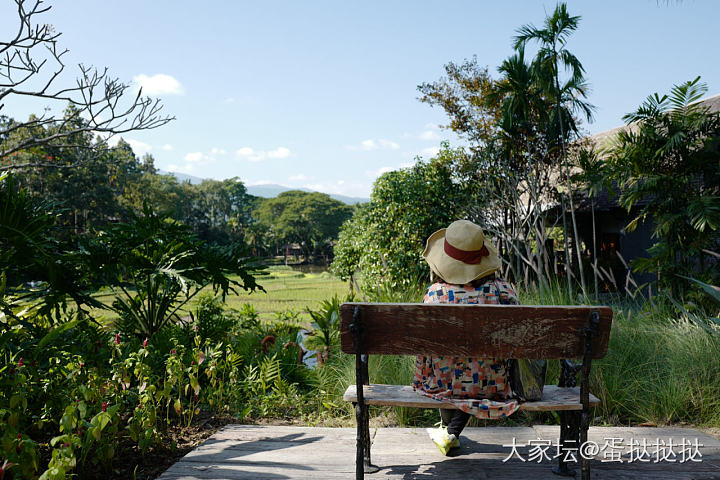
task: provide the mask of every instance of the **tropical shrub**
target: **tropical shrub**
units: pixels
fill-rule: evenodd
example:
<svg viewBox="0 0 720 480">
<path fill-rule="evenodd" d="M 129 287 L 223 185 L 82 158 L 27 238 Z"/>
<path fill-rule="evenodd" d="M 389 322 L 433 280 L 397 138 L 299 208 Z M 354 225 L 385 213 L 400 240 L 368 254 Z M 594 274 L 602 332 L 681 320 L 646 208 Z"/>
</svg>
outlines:
<svg viewBox="0 0 720 480">
<path fill-rule="evenodd" d="M 336 347 L 339 343 L 340 325 L 340 314 L 339 309 L 340 305 L 340 301 L 336 295 L 329 300 L 324 300 L 317 311 L 312 310 L 308 308 L 307 312 L 312 318 L 312 329 L 307 335 L 304 342 L 306 348 L 317 351 L 318 366 L 323 366 L 330 357 L 331 353 L 331 349 Z"/>
<path fill-rule="evenodd" d="M 194 315 L 198 333 L 202 338 L 214 341 L 219 341 L 226 340 L 231 333 L 235 330 L 239 323 L 238 316 L 226 311 L 222 299 L 210 292 L 204 292 L 199 295 L 197 299 Z"/>
<path fill-rule="evenodd" d="M 670 287 L 677 296 L 688 284 L 677 275 L 698 277 L 711 283 L 720 279 L 715 260 L 705 261 L 704 254 L 720 247 L 720 113 L 711 111 L 699 100 L 708 90 L 699 78 L 674 86 L 668 96 L 655 94 L 647 98 L 637 110 L 623 117 L 629 126 L 619 133 L 615 145 L 609 150 L 608 167 L 609 181 L 615 180 L 620 188 L 619 203 L 631 212 L 633 217 L 626 229 L 631 231 L 644 221 L 651 222 L 656 243 L 648 250 L 649 257 L 635 260 L 633 265 L 636 270 L 646 272 L 658 272 L 661 284 Z"/>
<path fill-rule="evenodd" d="M 210 286 L 215 294 L 220 293 L 223 299 L 229 292 L 235 292 L 236 287 L 251 291 L 260 288 L 253 276 L 262 268 L 247 256 L 247 248 L 242 244 L 220 245 L 208 244 L 197 239 L 187 226 L 172 220 L 165 214 L 157 214 L 146 205 L 142 216 L 133 215 L 130 223 L 113 225 L 105 232 L 100 232 L 96 237 L 85 239 L 83 245 L 84 258 L 98 285 L 111 287 L 116 299 L 109 308 L 113 310 L 120 316 L 119 327 L 124 332 L 142 337 L 154 335 L 170 322 L 181 322 L 181 310 L 206 287 Z"/>
<path fill-rule="evenodd" d="M 396 289 L 406 288 L 429 276 L 429 269 L 421 257 L 427 237 L 435 231 L 466 215 L 469 200 L 467 187 L 454 181 L 454 172 L 451 166 L 452 159 L 461 154 L 460 150 L 453 150 L 446 144 L 439 154 L 428 162 L 419 161 L 411 167 L 385 173 L 376 180 L 369 205 L 359 209 L 351 219 L 342 226 L 334 252 L 336 256 L 330 270 L 344 280 L 355 274 L 360 277 L 360 285 L 365 292 L 384 284 Z"/>
</svg>

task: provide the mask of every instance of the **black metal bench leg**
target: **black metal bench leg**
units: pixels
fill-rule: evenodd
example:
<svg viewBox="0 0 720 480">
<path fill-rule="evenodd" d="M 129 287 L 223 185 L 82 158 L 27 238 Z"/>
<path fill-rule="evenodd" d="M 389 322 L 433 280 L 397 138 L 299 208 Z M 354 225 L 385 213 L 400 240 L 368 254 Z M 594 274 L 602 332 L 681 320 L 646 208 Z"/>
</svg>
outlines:
<svg viewBox="0 0 720 480">
<path fill-rule="evenodd" d="M 583 445 L 587 442 L 589 426 L 589 414 L 586 410 L 581 412 L 580 417 L 579 445 Z M 581 456 L 580 460 L 581 464 L 582 480 L 590 480 L 590 459 L 583 456 Z"/>
<path fill-rule="evenodd" d="M 369 413 L 367 404 L 362 409 L 355 401 L 353 404 L 356 411 L 356 419 L 358 427 L 357 437 L 356 474 L 356 479 L 363 479 L 365 473 L 376 473 L 380 468 L 371 463 L 371 441 L 369 429 Z"/>
<path fill-rule="evenodd" d="M 363 460 L 365 473 L 376 473 L 380 468 L 371 464 L 371 441 L 369 429 L 369 407 L 365 403 L 361 413 L 363 432 L 362 431 L 364 448 L 363 451 Z M 369 385 L 369 374 L 368 370 L 369 356 L 364 354 L 360 356 L 360 376 L 364 385 Z"/>
<path fill-rule="evenodd" d="M 573 457 L 579 459 L 580 433 L 581 411 L 559 411 L 560 421 L 560 443 L 561 447 L 558 458 L 558 465 L 552 468 L 553 473 L 563 476 L 575 477 L 576 473 L 575 469 L 571 467 Z"/>
<path fill-rule="evenodd" d="M 371 463 L 371 446 L 372 442 L 370 437 L 369 424 L 369 415 L 368 406 L 366 405 L 364 409 L 363 416 L 363 435 L 364 439 L 363 442 L 364 446 L 363 457 L 364 469 L 365 473 L 373 473 L 378 472 L 379 468 Z"/>
<path fill-rule="evenodd" d="M 363 408 L 356 402 L 352 402 L 355 409 L 357 429 L 356 444 L 356 480 L 364 480 L 364 471 L 365 441 L 366 436 L 364 432 L 363 411 L 362 413 Z"/>
</svg>

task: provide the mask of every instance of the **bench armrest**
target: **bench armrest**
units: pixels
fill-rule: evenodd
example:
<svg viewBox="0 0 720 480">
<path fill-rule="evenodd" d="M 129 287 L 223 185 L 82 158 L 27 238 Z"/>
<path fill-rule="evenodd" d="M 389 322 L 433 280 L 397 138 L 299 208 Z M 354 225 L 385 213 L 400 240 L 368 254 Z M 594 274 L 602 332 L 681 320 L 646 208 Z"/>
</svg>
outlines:
<svg viewBox="0 0 720 480">
<path fill-rule="evenodd" d="M 573 387 L 577 386 L 577 373 L 583 368 L 582 364 L 576 364 L 567 358 L 559 360 L 561 369 L 558 381 L 558 387 Z"/>
</svg>

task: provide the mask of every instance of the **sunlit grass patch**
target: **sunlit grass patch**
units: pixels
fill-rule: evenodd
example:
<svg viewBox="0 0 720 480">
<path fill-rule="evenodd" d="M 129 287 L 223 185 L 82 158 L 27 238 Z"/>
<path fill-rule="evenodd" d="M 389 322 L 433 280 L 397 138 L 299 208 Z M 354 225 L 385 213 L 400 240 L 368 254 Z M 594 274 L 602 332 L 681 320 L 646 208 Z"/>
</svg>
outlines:
<svg viewBox="0 0 720 480">
<path fill-rule="evenodd" d="M 240 308 L 243 304 L 248 303 L 252 305 L 260 315 L 261 320 L 267 321 L 275 319 L 275 313 L 291 309 L 303 313 L 306 307 L 315 308 L 317 304 L 336 295 L 342 299 L 349 293 L 349 284 L 327 274 L 303 274 L 299 272 L 293 272 L 301 275 L 278 276 L 274 278 L 266 277 L 259 280 L 265 291 L 249 292 L 239 291 L 239 295 L 231 295 L 226 298 L 226 305 L 230 308 Z M 302 313 L 301 320 L 309 320 L 309 316 Z"/>
<path fill-rule="evenodd" d="M 253 306 L 259 314 L 261 321 L 271 321 L 276 319 L 276 313 L 292 309 L 300 313 L 300 321 L 309 320 L 309 316 L 304 312 L 306 308 L 314 308 L 322 301 L 337 295 L 340 299 L 344 299 L 349 292 L 349 284 L 340 280 L 326 272 L 314 273 L 303 273 L 284 266 L 275 266 L 268 269 L 269 275 L 258 277 L 258 282 L 266 291 L 247 292 L 238 287 L 237 294 L 229 294 L 225 299 L 225 303 L 228 308 L 240 309 L 243 304 L 247 303 Z M 96 318 L 100 318 L 105 322 L 111 322 L 118 317 L 113 311 L 99 309 L 93 309 L 92 313 Z M 111 290 L 103 290 L 93 296 L 103 303 L 109 305 L 113 302 L 114 296 Z M 195 306 L 195 301 L 191 301 L 188 306 L 191 311 Z M 180 316 L 189 315 L 188 309 L 184 310 Z M 212 291 L 211 287 L 206 287 L 203 292 Z"/>
</svg>

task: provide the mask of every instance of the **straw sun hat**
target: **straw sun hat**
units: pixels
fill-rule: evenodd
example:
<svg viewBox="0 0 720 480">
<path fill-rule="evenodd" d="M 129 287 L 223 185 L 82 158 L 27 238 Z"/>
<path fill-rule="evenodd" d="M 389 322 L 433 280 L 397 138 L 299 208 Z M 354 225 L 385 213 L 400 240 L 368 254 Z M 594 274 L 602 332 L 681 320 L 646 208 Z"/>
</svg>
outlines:
<svg viewBox="0 0 720 480">
<path fill-rule="evenodd" d="M 453 284 L 463 285 L 489 274 L 499 269 L 501 264 L 497 248 L 485 237 L 481 227 L 467 220 L 459 220 L 452 223 L 445 229 L 438 230 L 428 238 L 423 256 L 432 270 L 446 282 Z"/>
</svg>

